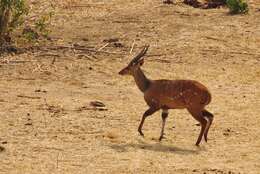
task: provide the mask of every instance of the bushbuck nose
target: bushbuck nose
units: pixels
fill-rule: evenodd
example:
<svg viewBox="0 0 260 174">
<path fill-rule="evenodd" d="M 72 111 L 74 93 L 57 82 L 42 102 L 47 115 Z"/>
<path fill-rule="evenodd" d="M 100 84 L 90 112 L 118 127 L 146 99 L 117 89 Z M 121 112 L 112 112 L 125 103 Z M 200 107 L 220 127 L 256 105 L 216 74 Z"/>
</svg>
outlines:
<svg viewBox="0 0 260 174">
<path fill-rule="evenodd" d="M 118 71 L 120 72 L 117 74 L 122 75 L 123 75 L 123 70 L 120 70 L 122 71 Z"/>
<path fill-rule="evenodd" d="M 126 73 L 126 69 L 124 67 L 120 72 L 119 70 L 119 75 L 124 75 Z"/>
</svg>

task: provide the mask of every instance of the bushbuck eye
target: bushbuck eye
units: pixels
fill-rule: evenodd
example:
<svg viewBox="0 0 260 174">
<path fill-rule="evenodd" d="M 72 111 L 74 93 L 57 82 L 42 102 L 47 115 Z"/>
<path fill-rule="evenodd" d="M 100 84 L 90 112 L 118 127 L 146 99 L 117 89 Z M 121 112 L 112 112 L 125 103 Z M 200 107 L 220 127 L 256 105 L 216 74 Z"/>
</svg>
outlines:
<svg viewBox="0 0 260 174">
<path fill-rule="evenodd" d="M 144 59 L 142 59 L 139 61 L 139 65 L 142 66 L 144 63 Z"/>
</svg>

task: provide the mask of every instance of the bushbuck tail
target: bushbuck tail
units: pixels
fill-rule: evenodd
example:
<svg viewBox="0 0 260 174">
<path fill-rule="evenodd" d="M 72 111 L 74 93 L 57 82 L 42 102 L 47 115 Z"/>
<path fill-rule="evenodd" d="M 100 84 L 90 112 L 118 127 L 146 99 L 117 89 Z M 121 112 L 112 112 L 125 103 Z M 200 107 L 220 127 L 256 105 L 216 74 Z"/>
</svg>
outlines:
<svg viewBox="0 0 260 174">
<path fill-rule="evenodd" d="M 140 53 L 136 55 L 128 65 L 119 72 L 120 75 L 132 75 L 139 89 L 143 92 L 145 101 L 149 107 L 144 113 L 138 128 L 138 131 L 142 137 L 143 135 L 142 128 L 146 118 L 154 113 L 159 110 L 162 110 L 162 126 L 160 135 L 159 140 L 160 142 L 164 137 L 164 129 L 169 109 L 187 109 L 190 114 L 200 123 L 201 127 L 200 133 L 196 142 L 197 147 L 199 145 L 202 139 L 203 135 L 206 142 L 207 142 L 207 138 L 208 132 L 213 121 L 213 114 L 206 110 L 205 106 L 209 104 L 211 100 L 211 94 L 207 88 L 199 82 L 192 80 L 167 80 L 163 79 L 159 80 L 152 80 L 146 77 L 141 68 L 144 62 L 144 57 L 150 45 L 146 45 L 141 51 Z"/>
</svg>

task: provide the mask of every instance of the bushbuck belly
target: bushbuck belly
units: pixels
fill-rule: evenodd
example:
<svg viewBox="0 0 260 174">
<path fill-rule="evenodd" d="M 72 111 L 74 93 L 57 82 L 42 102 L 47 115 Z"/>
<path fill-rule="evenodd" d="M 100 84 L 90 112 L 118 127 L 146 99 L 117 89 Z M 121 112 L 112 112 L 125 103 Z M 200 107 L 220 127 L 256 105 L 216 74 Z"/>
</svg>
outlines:
<svg viewBox="0 0 260 174">
<path fill-rule="evenodd" d="M 152 81 L 146 92 L 145 90 L 144 96 L 145 100 L 149 106 L 168 109 L 180 109 L 192 107 L 203 107 L 209 103 L 211 98 L 207 88 L 200 83 L 196 81 L 188 80 L 154 80 L 156 81 Z"/>
</svg>

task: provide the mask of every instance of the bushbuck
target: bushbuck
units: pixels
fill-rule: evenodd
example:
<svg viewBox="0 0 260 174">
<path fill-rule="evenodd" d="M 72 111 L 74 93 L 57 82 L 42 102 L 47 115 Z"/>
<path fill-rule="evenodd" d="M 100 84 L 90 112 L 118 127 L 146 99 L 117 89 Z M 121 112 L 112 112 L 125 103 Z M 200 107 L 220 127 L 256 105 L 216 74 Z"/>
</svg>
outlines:
<svg viewBox="0 0 260 174">
<path fill-rule="evenodd" d="M 145 101 L 149 107 L 149 109 L 145 111 L 142 117 L 141 121 L 139 125 L 138 130 L 141 136 L 144 136 L 142 129 L 145 119 L 157 111 L 161 109 L 162 111 L 161 118 L 162 116 L 162 125 L 159 140 L 160 142 L 164 137 L 164 129 L 169 109 L 187 109 L 190 114 L 200 123 L 201 127 L 200 133 L 196 142 L 197 147 L 199 145 L 203 136 L 206 142 L 209 129 L 213 121 L 213 114 L 206 110 L 205 106 L 209 104 L 211 100 L 211 94 L 207 88 L 199 82 L 192 80 L 168 80 L 164 79 L 158 80 L 152 80 L 146 77 L 141 68 L 144 62 L 144 57 L 150 45 L 145 45 L 141 52 L 134 57 L 128 65 L 119 72 L 120 75 L 129 75 L 133 76 L 137 86 L 143 92 Z"/>
</svg>

